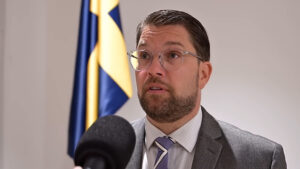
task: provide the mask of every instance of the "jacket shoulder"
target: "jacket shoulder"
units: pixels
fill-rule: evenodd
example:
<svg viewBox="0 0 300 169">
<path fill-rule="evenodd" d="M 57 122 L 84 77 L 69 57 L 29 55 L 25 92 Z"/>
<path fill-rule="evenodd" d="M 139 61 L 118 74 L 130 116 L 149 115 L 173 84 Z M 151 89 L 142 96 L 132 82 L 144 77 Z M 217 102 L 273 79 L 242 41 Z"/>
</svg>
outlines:
<svg viewBox="0 0 300 169">
<path fill-rule="evenodd" d="M 142 164 L 143 148 L 145 134 L 144 129 L 145 122 L 145 118 L 142 118 L 131 122 L 131 124 L 134 129 L 136 137 L 136 142 L 133 153 L 127 165 L 126 169 L 130 169 L 141 168 Z"/>
<path fill-rule="evenodd" d="M 134 130 L 138 130 L 142 128 L 140 127 L 144 127 L 145 123 L 145 117 L 138 119 L 131 122 L 130 121 L 131 124 L 134 129 Z"/>
<path fill-rule="evenodd" d="M 255 168 L 259 168 L 262 166 L 255 166 L 257 164 L 264 164 L 269 166 L 269 168 L 276 169 L 286 169 L 286 164 L 283 149 L 281 145 L 271 140 L 261 136 L 253 134 L 247 131 L 241 129 L 228 123 L 223 122 L 218 120 L 218 122 L 222 130 L 224 135 L 232 149 L 233 152 L 238 161 L 242 161 L 244 166 L 253 166 Z"/>
</svg>

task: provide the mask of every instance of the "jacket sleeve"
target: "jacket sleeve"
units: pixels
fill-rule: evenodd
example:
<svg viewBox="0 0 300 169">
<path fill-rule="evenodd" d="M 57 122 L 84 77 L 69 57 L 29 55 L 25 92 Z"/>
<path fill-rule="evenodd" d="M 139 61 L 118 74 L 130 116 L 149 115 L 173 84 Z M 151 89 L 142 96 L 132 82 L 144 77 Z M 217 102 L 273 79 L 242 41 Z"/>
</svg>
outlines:
<svg viewBox="0 0 300 169">
<path fill-rule="evenodd" d="M 287 166 L 284 153 L 282 146 L 278 144 L 277 143 L 273 152 L 272 162 L 271 167 L 271 169 L 287 169 Z"/>
</svg>

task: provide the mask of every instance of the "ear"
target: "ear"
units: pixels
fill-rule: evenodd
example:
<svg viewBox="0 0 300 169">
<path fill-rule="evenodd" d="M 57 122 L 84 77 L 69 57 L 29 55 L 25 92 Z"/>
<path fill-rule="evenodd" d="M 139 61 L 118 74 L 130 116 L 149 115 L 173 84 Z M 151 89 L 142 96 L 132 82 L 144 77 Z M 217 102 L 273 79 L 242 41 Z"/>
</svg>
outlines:
<svg viewBox="0 0 300 169">
<path fill-rule="evenodd" d="M 210 78 L 210 76 L 212 72 L 212 66 L 210 62 L 208 61 L 204 62 L 200 62 L 199 69 L 199 88 L 202 89 L 204 88 Z"/>
</svg>

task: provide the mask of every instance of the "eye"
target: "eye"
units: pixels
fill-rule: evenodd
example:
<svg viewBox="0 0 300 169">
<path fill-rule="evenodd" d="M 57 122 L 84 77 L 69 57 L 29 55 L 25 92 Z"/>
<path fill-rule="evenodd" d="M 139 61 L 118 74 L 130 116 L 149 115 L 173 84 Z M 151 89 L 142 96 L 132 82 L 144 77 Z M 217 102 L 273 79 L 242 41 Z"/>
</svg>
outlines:
<svg viewBox="0 0 300 169">
<path fill-rule="evenodd" d="M 138 58 L 141 59 L 147 60 L 151 59 L 151 55 L 146 51 L 139 51 L 138 54 Z"/>
<path fill-rule="evenodd" d="M 169 58 L 174 59 L 178 58 L 179 56 L 177 53 L 173 52 L 169 54 Z"/>
<path fill-rule="evenodd" d="M 181 53 L 178 51 L 170 51 L 166 53 L 165 56 L 168 61 L 176 60 L 181 57 Z"/>
</svg>

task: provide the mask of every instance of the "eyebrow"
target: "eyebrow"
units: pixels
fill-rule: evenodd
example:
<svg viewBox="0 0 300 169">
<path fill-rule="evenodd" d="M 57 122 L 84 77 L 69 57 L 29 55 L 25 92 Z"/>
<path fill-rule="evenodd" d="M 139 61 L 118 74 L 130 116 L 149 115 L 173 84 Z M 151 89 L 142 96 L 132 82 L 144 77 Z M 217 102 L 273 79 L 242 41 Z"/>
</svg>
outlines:
<svg viewBox="0 0 300 169">
<path fill-rule="evenodd" d="M 183 47 L 185 46 L 182 44 L 183 43 L 172 41 L 168 41 L 162 46 L 168 46 L 177 45 Z M 143 42 L 137 45 L 139 46 L 136 47 L 146 47 L 147 45 L 147 43 Z"/>
<path fill-rule="evenodd" d="M 148 45 L 144 42 L 141 43 L 140 42 L 137 46 L 137 48 L 140 47 L 144 47 Z"/>
<path fill-rule="evenodd" d="M 182 44 L 183 43 L 172 41 L 167 41 L 164 45 L 164 46 L 177 45 L 183 47 L 185 46 Z"/>
</svg>

